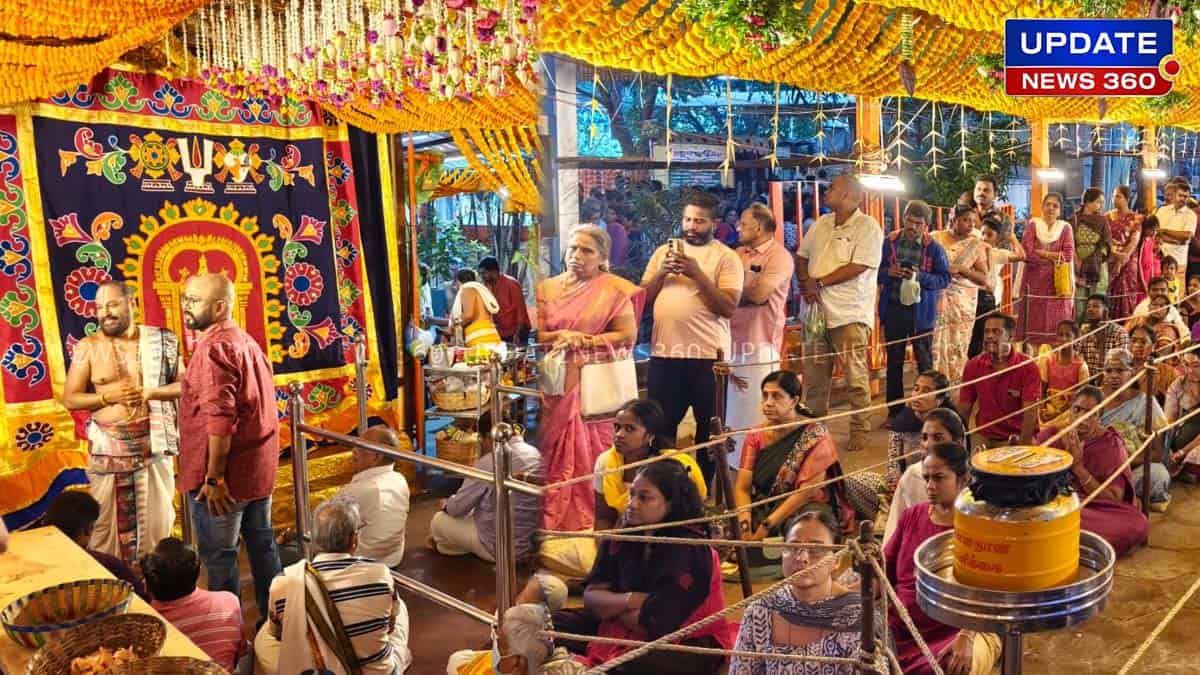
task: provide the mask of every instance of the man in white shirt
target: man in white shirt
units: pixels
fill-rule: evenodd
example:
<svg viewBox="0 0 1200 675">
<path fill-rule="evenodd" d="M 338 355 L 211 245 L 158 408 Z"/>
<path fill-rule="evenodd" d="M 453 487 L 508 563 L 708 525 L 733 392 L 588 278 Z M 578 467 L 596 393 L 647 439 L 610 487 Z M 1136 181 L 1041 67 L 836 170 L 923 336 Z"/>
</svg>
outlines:
<svg viewBox="0 0 1200 675">
<path fill-rule="evenodd" d="M 351 499 L 358 504 L 364 527 L 359 534 L 357 551 L 359 555 L 379 561 L 392 568 L 400 564 L 404 555 L 406 525 L 410 501 L 410 489 L 404 476 L 394 470 L 394 460 L 384 455 L 355 448 L 352 452 L 352 460 L 355 473 L 350 482 L 339 491 L 337 497 Z M 399 450 L 400 442 L 396 433 L 389 426 L 373 426 L 362 435 L 365 440 Z"/>
<path fill-rule="evenodd" d="M 653 312 L 652 352 L 648 370 L 648 396 L 663 405 L 669 435 L 674 439 L 679 425 L 690 406 L 696 421 L 695 443 L 703 443 L 709 439 L 711 417 L 715 414 L 716 378 L 713 367 L 720 353 L 727 358 L 731 355 L 730 318 L 734 315 L 741 297 L 744 279 L 741 259 L 733 250 L 713 238 L 719 202 L 715 196 L 701 191 L 689 195 L 682 216 L 683 238 L 658 247 L 647 266 L 641 284 L 646 290 L 646 304 Z M 707 482 L 714 476 L 714 465 L 707 452 L 701 452 L 697 458 Z"/>
<path fill-rule="evenodd" d="M 1172 178 L 1165 188 L 1165 204 L 1154 212 L 1160 226 L 1158 237 L 1161 241 L 1161 247 L 1164 255 L 1174 258 L 1178 262 L 1177 273 L 1179 281 L 1178 287 L 1183 288 L 1187 285 L 1184 277 L 1188 263 L 1188 250 L 1191 239 L 1196 234 L 1197 214 L 1186 205 L 1190 190 L 1186 179 Z"/>
<path fill-rule="evenodd" d="M 796 268 L 805 300 L 810 303 L 819 302 L 823 310 L 826 327 L 825 339 L 818 344 L 807 344 L 805 356 L 838 353 L 843 366 L 850 408 L 862 410 L 870 405 L 870 391 L 867 348 L 875 317 L 877 270 L 881 262 L 883 233 L 878 221 L 859 210 L 865 192 L 854 176 L 843 174 L 835 178 L 827 193 L 825 203 L 833 212 L 819 218 L 798 247 Z M 832 355 L 821 358 L 805 358 L 806 405 L 819 417 L 827 413 L 833 366 Z M 870 426 L 868 413 L 858 412 L 851 417 L 848 451 L 864 450 Z"/>
</svg>

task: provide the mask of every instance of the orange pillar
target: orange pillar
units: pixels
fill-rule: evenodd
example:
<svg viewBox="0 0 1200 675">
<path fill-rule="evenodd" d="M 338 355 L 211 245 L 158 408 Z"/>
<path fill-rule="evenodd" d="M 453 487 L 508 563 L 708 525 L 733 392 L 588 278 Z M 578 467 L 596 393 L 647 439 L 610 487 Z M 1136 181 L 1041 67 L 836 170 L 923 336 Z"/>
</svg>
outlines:
<svg viewBox="0 0 1200 675">
<path fill-rule="evenodd" d="M 881 160 L 882 99 L 878 97 L 861 97 L 856 98 L 856 148 L 861 158 L 877 161 Z M 869 371 L 881 372 L 886 366 L 884 349 L 879 346 L 882 342 L 882 327 L 877 316 L 874 328 L 870 336 L 867 359 Z M 879 195 L 868 193 L 862 210 L 883 224 L 884 206 L 883 200 Z M 879 378 L 871 377 L 871 391 L 873 397 L 880 394 Z M 867 173 L 877 173 L 880 167 L 864 165 L 861 171 Z"/>
<path fill-rule="evenodd" d="M 1157 142 L 1157 128 L 1153 126 L 1143 127 L 1142 168 L 1158 168 L 1159 156 Z M 1143 208 L 1152 213 L 1157 206 L 1156 198 L 1157 194 L 1157 179 L 1148 178 L 1139 177 L 1139 183 L 1142 197 Z"/>
<path fill-rule="evenodd" d="M 1049 124 L 1044 120 L 1029 120 L 1029 124 L 1031 136 L 1031 179 L 1030 212 L 1031 216 L 1040 216 L 1042 202 L 1049 189 L 1045 181 L 1038 177 L 1037 170 L 1050 167 Z"/>
</svg>

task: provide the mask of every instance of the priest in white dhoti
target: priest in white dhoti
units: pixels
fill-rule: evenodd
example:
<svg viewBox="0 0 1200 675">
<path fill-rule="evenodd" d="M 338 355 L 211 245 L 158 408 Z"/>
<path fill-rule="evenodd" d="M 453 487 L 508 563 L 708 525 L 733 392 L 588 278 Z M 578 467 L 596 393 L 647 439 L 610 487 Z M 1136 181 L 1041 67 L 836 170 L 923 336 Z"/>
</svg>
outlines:
<svg viewBox="0 0 1200 675">
<path fill-rule="evenodd" d="M 738 224 L 739 244 L 737 252 L 742 261 L 745 277 L 740 304 L 731 320 L 732 349 L 730 359 L 732 370 L 727 392 L 726 425 L 734 429 L 744 429 L 762 423 L 760 384 L 765 376 L 778 369 L 785 325 L 787 296 L 794 272 L 794 262 L 791 254 L 776 235 L 776 224 L 773 214 L 767 206 L 756 202 L 742 213 Z M 730 458 L 731 466 L 738 466 L 743 435 L 737 435 L 736 440 L 737 456 Z"/>
<path fill-rule="evenodd" d="M 130 563 L 153 550 L 160 540 L 170 535 L 174 522 L 174 457 L 178 452 L 177 402 L 182 374 L 178 337 L 167 330 L 132 323 L 137 308 L 132 288 L 119 281 L 102 283 L 95 296 L 95 314 L 100 330 L 86 337 L 74 347 L 62 402 L 69 410 L 89 412 L 86 428 L 89 450 L 87 473 L 91 493 L 101 506 L 100 518 L 95 524 L 91 547 Z"/>
</svg>

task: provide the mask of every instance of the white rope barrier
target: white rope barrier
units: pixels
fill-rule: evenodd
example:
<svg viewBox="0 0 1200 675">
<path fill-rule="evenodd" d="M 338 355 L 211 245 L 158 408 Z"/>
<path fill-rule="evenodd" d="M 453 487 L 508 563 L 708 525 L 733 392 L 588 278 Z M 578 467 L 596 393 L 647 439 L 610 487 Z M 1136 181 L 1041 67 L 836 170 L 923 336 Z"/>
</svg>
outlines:
<svg viewBox="0 0 1200 675">
<path fill-rule="evenodd" d="M 655 644 L 653 650 L 720 656 L 783 660 L 791 662 L 807 662 L 823 664 L 859 666 L 859 660 L 847 657 L 829 657 L 794 654 L 748 651 L 732 649 L 725 649 L 672 644 Z M 554 631 L 541 631 L 541 635 L 549 637 L 580 642 L 587 642 L 620 646 L 639 647 L 650 644 L 644 641 L 587 635 Z"/>
<path fill-rule="evenodd" d="M 1120 670 L 1118 675 L 1128 675 L 1133 667 L 1144 655 L 1150 646 L 1161 634 L 1188 602 L 1200 589 L 1200 577 L 1198 577 L 1187 591 L 1174 605 Z"/>
<path fill-rule="evenodd" d="M 847 550 L 847 546 L 835 544 L 821 544 L 790 542 L 768 542 L 752 540 L 702 539 L 656 536 L 648 536 L 613 534 L 609 531 L 582 531 L 578 532 L 543 530 L 539 530 L 538 534 L 548 538 L 584 538 L 637 543 L 660 543 L 694 545 L 746 547 L 751 548 L 760 547 L 835 552 Z"/>
</svg>

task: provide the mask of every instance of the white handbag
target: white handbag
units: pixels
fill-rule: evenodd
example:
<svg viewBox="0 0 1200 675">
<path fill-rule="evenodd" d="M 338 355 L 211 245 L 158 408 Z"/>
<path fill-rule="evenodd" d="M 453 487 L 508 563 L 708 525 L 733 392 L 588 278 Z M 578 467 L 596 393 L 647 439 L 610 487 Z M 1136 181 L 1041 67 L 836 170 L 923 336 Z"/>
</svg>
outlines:
<svg viewBox="0 0 1200 675">
<path fill-rule="evenodd" d="M 631 353 L 619 359 L 610 344 L 608 347 L 610 360 L 601 362 L 588 362 L 582 366 L 580 374 L 580 407 L 582 417 L 600 417 L 612 415 L 624 404 L 638 397 L 636 366 Z"/>
</svg>

